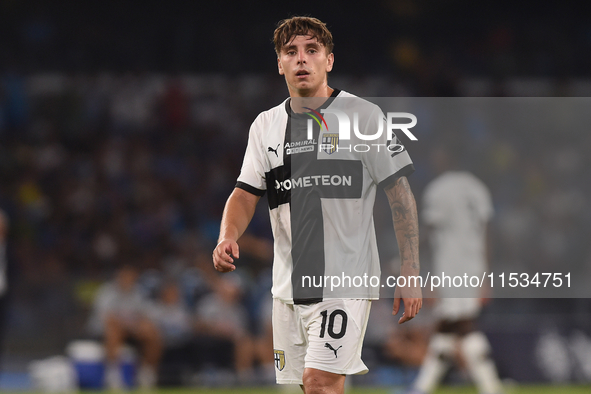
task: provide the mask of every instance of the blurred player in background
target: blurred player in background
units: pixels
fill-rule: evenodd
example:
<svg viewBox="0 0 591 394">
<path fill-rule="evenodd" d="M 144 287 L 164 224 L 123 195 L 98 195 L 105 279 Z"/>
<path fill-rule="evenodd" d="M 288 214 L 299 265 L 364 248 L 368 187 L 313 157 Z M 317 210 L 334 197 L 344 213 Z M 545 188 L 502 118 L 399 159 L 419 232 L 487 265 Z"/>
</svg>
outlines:
<svg viewBox="0 0 591 394">
<path fill-rule="evenodd" d="M 248 226 L 260 198 L 267 191 L 275 245 L 273 276 L 273 336 L 277 382 L 281 384 L 300 384 L 306 394 L 321 393 L 344 393 L 345 375 L 367 373 L 367 368 L 361 359 L 361 350 L 372 299 L 378 298 L 378 290 L 367 287 L 339 297 L 326 287 L 314 288 L 305 286 L 302 276 L 341 272 L 347 275 L 380 275 L 373 223 L 373 206 L 377 185 L 384 189 L 389 199 L 401 255 L 401 275 L 419 275 L 418 224 L 415 201 L 406 178 L 414 169 L 407 150 L 394 153 L 386 149 L 365 154 L 357 152 L 341 152 L 321 146 L 320 142 L 330 141 L 338 146 L 336 136 L 320 135 L 322 129 L 313 125 L 313 138 L 306 132 L 307 112 L 336 108 L 343 112 L 345 103 L 352 103 L 368 113 L 361 112 L 360 123 L 372 135 L 384 117 L 376 106 L 353 95 L 328 86 L 327 75 L 332 69 L 334 60 L 332 34 L 320 20 L 307 17 L 294 17 L 281 22 L 274 35 L 279 74 L 285 76 L 290 98 L 270 110 L 260 114 L 251 127 L 247 149 L 237 185 L 226 204 L 220 230 L 219 242 L 213 253 L 214 267 L 221 272 L 230 272 L 236 268 L 234 259 L 239 257 L 238 240 Z M 392 313 L 398 313 L 401 297 L 404 303 L 404 312 L 399 323 L 411 320 L 423 305 L 419 288 L 402 294 L 397 287 Z M 345 175 L 354 185 L 348 188 L 339 181 Z M 293 180 L 303 186 L 299 188 L 281 187 Z M 305 183 L 322 173 L 323 182 Z M 390 146 L 383 132 L 381 143 Z M 338 179 L 338 184 L 330 184 L 330 179 Z"/>
<path fill-rule="evenodd" d="M 493 208 L 489 191 L 483 183 L 471 173 L 459 170 L 451 149 L 444 147 L 434 149 L 432 160 L 438 175 L 425 189 L 423 201 L 422 219 L 428 227 L 432 256 L 434 274 L 450 276 L 476 275 L 480 277 L 488 268 L 489 248 L 488 243 L 488 224 L 493 214 Z M 439 320 L 436 330 L 430 341 L 427 354 L 413 387 L 414 392 L 425 394 L 432 392 L 444 376 L 451 364 L 460 360 L 482 394 L 498 394 L 502 392 L 502 387 L 493 361 L 490 354 L 491 348 L 484 333 L 476 329 L 475 323 L 487 294 L 482 293 L 488 291 L 477 288 L 464 291 L 460 294 L 449 289 L 440 289 L 434 313 Z"/>
</svg>

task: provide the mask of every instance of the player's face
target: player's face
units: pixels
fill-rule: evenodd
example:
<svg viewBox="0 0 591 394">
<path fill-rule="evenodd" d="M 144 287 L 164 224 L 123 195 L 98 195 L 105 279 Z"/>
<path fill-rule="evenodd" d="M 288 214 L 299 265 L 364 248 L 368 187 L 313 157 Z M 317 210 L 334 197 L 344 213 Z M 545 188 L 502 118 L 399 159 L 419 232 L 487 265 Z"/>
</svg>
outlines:
<svg viewBox="0 0 591 394">
<path fill-rule="evenodd" d="M 289 91 L 291 96 L 311 97 L 316 96 L 326 96 L 327 80 L 327 73 L 332 70 L 334 59 L 333 53 L 327 55 L 326 49 L 322 44 L 318 43 L 317 39 L 309 36 L 296 36 L 293 40 L 283 47 L 278 58 L 278 64 L 279 74 L 285 76 Z"/>
</svg>

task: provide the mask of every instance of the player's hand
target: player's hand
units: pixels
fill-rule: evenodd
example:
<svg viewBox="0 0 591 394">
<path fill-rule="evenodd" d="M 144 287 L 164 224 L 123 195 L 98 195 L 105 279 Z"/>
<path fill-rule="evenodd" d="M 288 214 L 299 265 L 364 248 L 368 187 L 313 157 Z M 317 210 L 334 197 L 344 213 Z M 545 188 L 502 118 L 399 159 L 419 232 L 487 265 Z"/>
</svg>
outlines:
<svg viewBox="0 0 591 394">
<path fill-rule="evenodd" d="M 239 258 L 239 249 L 238 245 L 235 241 L 231 240 L 221 240 L 213 251 L 213 264 L 215 269 L 220 272 L 230 272 L 235 270 L 236 268 L 234 264 L 234 258 Z"/>
<path fill-rule="evenodd" d="M 394 298 L 393 310 L 392 314 L 395 315 L 399 312 L 401 298 L 404 305 L 404 311 L 398 323 L 401 324 L 414 318 L 422 307 L 422 293 L 420 287 L 414 288 L 401 288 L 397 286 L 395 291 Z"/>
</svg>

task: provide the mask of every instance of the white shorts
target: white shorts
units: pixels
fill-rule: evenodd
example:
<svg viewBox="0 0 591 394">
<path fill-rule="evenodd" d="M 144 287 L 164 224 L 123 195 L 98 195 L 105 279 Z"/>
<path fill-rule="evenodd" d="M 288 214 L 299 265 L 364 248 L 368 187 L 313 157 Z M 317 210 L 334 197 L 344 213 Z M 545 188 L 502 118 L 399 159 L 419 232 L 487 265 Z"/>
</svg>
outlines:
<svg viewBox="0 0 591 394">
<path fill-rule="evenodd" d="M 441 320 L 454 321 L 472 319 L 477 318 L 481 310 L 481 305 L 480 298 L 440 298 L 434 311 L 435 316 Z"/>
<path fill-rule="evenodd" d="M 276 381 L 280 384 L 302 384 L 303 373 L 305 368 L 313 368 L 333 373 L 346 375 L 367 373 L 368 369 L 361 359 L 362 346 L 370 311 L 371 301 L 354 299 L 332 299 L 309 305 L 299 305 L 287 304 L 277 299 L 273 299 L 273 332 L 274 352 L 276 371 Z"/>
</svg>

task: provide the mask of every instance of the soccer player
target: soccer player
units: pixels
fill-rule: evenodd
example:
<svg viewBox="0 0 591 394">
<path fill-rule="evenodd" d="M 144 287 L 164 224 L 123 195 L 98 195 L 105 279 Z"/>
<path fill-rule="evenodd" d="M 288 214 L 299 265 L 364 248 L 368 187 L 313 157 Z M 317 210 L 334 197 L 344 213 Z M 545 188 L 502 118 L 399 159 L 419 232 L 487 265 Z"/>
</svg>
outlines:
<svg viewBox="0 0 591 394">
<path fill-rule="evenodd" d="M 487 269 L 488 244 L 487 239 L 487 227 L 493 211 L 490 193 L 484 183 L 469 172 L 458 170 L 457 162 L 450 149 L 442 145 L 433 151 L 433 165 L 440 174 L 425 187 L 422 218 L 429 228 L 433 261 L 433 270 L 440 275 L 444 273 L 449 277 L 468 275 L 482 276 Z M 490 346 L 485 334 L 475 328 L 475 320 L 480 312 L 482 303 L 485 299 L 481 289 L 462 289 L 461 294 L 449 289 L 443 289 L 438 296 L 438 301 L 434 311 L 439 321 L 436 332 L 430 340 L 428 351 L 418 376 L 413 385 L 414 392 L 424 394 L 431 393 L 459 354 L 471 377 L 482 394 L 498 394 L 502 392 L 501 382 L 498 377 L 494 363 L 490 356 Z"/>
<path fill-rule="evenodd" d="M 361 153 L 350 146 L 363 141 L 356 135 L 347 140 L 338 140 L 336 116 L 320 116 L 327 111 L 357 111 L 358 130 L 371 136 L 386 123 L 379 107 L 348 93 L 328 86 L 327 76 L 334 64 L 332 35 L 324 23 L 315 18 L 294 17 L 281 22 L 273 34 L 279 74 L 284 76 L 290 97 L 279 105 L 260 114 L 252 124 L 242 168 L 235 188 L 225 205 L 218 244 L 213 253 L 213 262 L 216 270 L 227 273 L 236 269 L 235 261 L 239 256 L 238 240 L 248 226 L 260 197 L 267 191 L 274 243 L 273 284 L 273 335 L 277 384 L 300 384 L 306 394 L 321 393 L 344 393 L 345 375 L 366 373 L 367 369 L 360 356 L 371 300 L 378 298 L 379 289 L 366 284 L 352 285 L 351 279 L 380 275 L 373 221 L 373 206 L 377 187 L 384 188 L 390 203 L 401 256 L 401 276 L 419 275 L 418 223 L 414 198 L 406 178 L 414 169 L 407 151 L 400 145 L 390 149 L 384 132 L 376 143 L 384 148 Z M 422 305 L 420 289 L 409 287 L 395 289 L 393 314 L 398 313 L 401 299 L 405 310 L 398 323 L 403 323 L 415 317 Z M 331 275 L 341 277 L 346 285 L 336 288 L 317 282 Z"/>
</svg>

